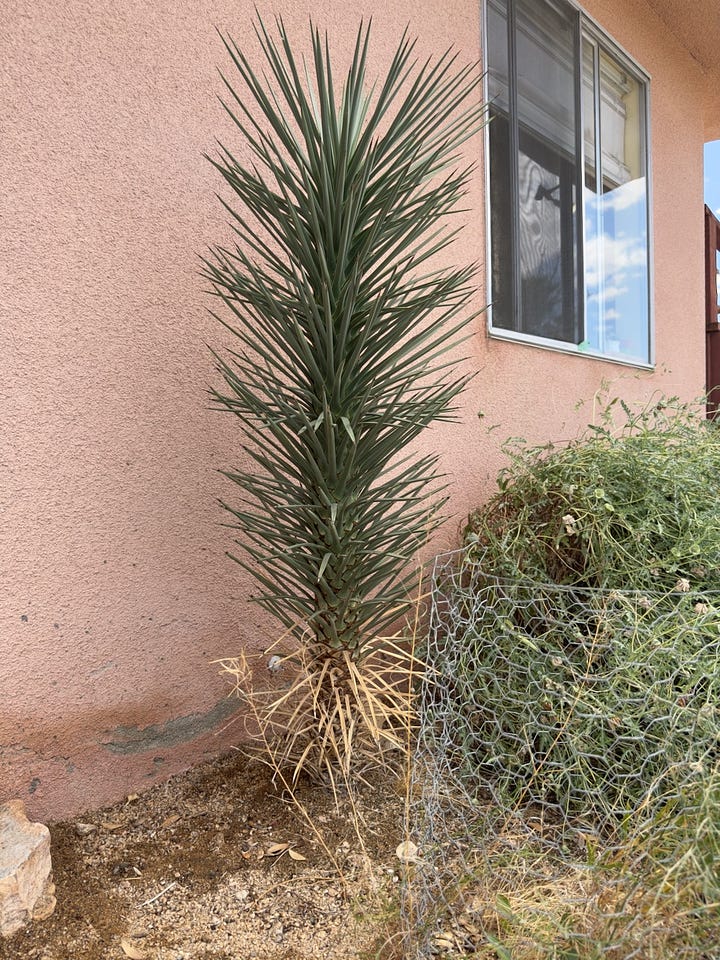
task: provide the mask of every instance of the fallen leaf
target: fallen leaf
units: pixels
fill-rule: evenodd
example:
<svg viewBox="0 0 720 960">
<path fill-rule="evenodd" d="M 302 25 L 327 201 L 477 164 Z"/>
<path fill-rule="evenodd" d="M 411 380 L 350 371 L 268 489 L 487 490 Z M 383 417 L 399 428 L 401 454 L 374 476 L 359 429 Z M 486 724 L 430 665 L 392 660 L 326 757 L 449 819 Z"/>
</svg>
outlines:
<svg viewBox="0 0 720 960">
<path fill-rule="evenodd" d="M 134 944 L 127 938 L 121 938 L 120 945 L 125 955 L 132 960 L 146 960 L 147 954 Z"/>
<path fill-rule="evenodd" d="M 306 861 L 306 857 L 294 849 L 290 848 L 288 851 L 290 858 L 296 861 Z"/>
<path fill-rule="evenodd" d="M 417 860 L 418 848 L 411 840 L 405 840 L 396 848 L 396 855 L 402 862 L 411 862 Z"/>
<path fill-rule="evenodd" d="M 160 825 L 161 829 L 171 826 L 176 823 L 181 819 L 180 815 L 176 814 L 172 814 L 165 819 Z"/>
<path fill-rule="evenodd" d="M 134 793 L 127 795 L 127 801 L 129 802 L 133 802 L 138 800 L 139 799 L 139 795 L 135 793 Z"/>
<path fill-rule="evenodd" d="M 442 935 L 442 934 L 435 937 L 432 944 L 439 950 L 449 952 L 455 947 L 455 941 L 452 935 Z"/>
<path fill-rule="evenodd" d="M 111 831 L 115 831 L 122 828 L 125 824 L 120 821 L 102 821 L 102 827 L 106 830 Z"/>
<path fill-rule="evenodd" d="M 290 844 L 286 842 L 282 843 L 278 842 L 270 845 L 265 851 L 266 855 L 273 856 L 278 856 L 286 851 L 290 848 Z"/>
</svg>

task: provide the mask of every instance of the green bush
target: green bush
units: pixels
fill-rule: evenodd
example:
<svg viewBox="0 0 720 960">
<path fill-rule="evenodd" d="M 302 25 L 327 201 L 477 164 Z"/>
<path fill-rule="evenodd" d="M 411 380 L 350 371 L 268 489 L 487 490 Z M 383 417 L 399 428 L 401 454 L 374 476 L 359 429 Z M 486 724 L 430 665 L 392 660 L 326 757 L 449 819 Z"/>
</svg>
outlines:
<svg viewBox="0 0 720 960">
<path fill-rule="evenodd" d="M 618 823 L 642 806 L 680 794 L 683 785 L 716 766 L 720 719 L 720 596 L 700 606 L 684 595 L 644 595 L 638 593 L 550 587 L 525 580 L 500 580 L 476 570 L 454 598 L 466 622 L 457 647 L 444 650 L 434 664 L 445 676 L 452 672 L 455 716 L 452 732 L 457 761 L 480 786 L 490 786 L 504 801 L 554 804 L 562 814 L 586 815 L 595 823 Z"/>
<path fill-rule="evenodd" d="M 563 447 L 545 446 L 528 449 L 521 440 L 505 446 L 510 462 L 499 478 L 500 493 L 472 516 L 465 537 L 472 557 L 482 552 L 495 575 L 522 576 L 542 582 L 658 592 L 687 589 L 693 592 L 720 588 L 720 530 L 718 502 L 720 479 L 720 433 L 702 417 L 700 410 L 672 399 L 657 401 L 635 414 L 622 401 L 614 400 L 603 410 L 600 426 L 589 426 L 587 434 Z M 620 408 L 626 419 L 618 426 L 612 419 Z"/>
<path fill-rule="evenodd" d="M 453 676 L 456 717 L 453 733 L 457 761 L 505 800 L 552 803 L 558 810 L 616 826 L 642 810 L 657 810 L 659 804 L 680 804 L 692 785 L 717 768 L 720 727 L 720 516 L 717 495 L 720 467 L 720 436 L 691 409 L 673 401 L 664 401 L 634 415 L 623 404 L 611 403 L 600 426 L 563 448 L 526 449 L 514 444 L 510 466 L 500 478 L 500 492 L 472 517 L 467 531 L 464 567 L 452 594 L 452 615 L 461 625 L 434 665 Z M 627 420 L 618 428 L 611 419 L 621 405 Z"/>
</svg>

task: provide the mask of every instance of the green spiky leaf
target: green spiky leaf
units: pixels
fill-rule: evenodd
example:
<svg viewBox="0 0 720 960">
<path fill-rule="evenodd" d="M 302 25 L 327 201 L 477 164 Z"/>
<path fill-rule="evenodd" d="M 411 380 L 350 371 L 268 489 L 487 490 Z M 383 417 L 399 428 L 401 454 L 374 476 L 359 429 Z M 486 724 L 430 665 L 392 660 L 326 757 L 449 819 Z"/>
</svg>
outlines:
<svg viewBox="0 0 720 960">
<path fill-rule="evenodd" d="M 410 595 L 410 561 L 438 524 L 443 499 L 434 456 L 407 456 L 406 449 L 433 421 L 453 418 L 454 402 L 468 377 L 454 372 L 456 349 L 473 314 L 472 267 L 437 268 L 431 262 L 458 234 L 446 223 L 465 191 L 472 167 L 461 162 L 459 149 L 484 120 L 476 66 L 459 67 L 451 50 L 434 61 L 416 62 L 413 42 L 404 34 L 382 81 L 374 86 L 365 79 L 371 27 L 359 26 L 351 64 L 340 88 L 335 85 L 328 39 L 311 25 L 311 56 L 298 59 L 280 19 L 273 35 L 260 20 L 255 29 L 266 66 L 254 70 L 248 55 L 229 38 L 222 38 L 236 75 L 225 78 L 224 105 L 241 141 L 239 150 L 221 145 L 210 161 L 234 199 L 221 201 L 230 216 L 236 243 L 210 250 L 202 272 L 222 307 L 216 318 L 237 338 L 237 349 L 214 357 L 226 389 L 210 391 L 216 405 L 238 416 L 246 437 L 243 468 L 225 473 L 243 491 L 240 504 L 226 506 L 249 560 L 238 559 L 262 585 L 258 601 L 300 638 L 309 631 L 327 650 L 352 649 L 361 658 L 367 640 L 389 626 L 407 607 Z"/>
</svg>

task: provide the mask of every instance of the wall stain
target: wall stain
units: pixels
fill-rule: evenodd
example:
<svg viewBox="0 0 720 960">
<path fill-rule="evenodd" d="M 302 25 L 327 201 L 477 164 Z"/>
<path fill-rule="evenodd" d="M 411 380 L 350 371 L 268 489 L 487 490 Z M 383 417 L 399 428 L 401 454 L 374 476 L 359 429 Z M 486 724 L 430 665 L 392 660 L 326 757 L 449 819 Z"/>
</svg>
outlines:
<svg viewBox="0 0 720 960">
<path fill-rule="evenodd" d="M 206 713 L 195 713 L 185 716 L 171 719 L 163 723 L 140 727 L 135 725 L 115 727 L 106 734 L 110 739 L 100 742 L 104 748 L 114 754 L 129 755 L 165 749 L 193 740 L 216 727 L 219 722 L 228 718 L 240 708 L 241 704 L 238 699 L 225 697 Z"/>
</svg>

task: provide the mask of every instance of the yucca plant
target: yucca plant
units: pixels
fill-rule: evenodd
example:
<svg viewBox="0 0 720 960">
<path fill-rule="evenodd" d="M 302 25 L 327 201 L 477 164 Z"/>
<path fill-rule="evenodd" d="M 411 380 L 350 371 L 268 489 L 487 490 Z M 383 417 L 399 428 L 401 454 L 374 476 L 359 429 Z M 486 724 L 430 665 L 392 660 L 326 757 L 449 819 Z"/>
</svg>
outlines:
<svg viewBox="0 0 720 960">
<path fill-rule="evenodd" d="M 234 519 L 244 556 L 235 557 L 261 584 L 257 601 L 279 619 L 303 650 L 303 672 L 327 677 L 327 660 L 342 667 L 333 673 L 341 701 L 348 674 L 377 650 L 377 639 L 409 609 L 415 572 L 409 562 L 437 524 L 443 498 L 434 455 L 407 454 L 409 446 L 431 422 L 453 417 L 453 402 L 467 381 L 448 356 L 471 317 L 472 266 L 438 268 L 430 263 L 458 233 L 444 223 L 464 193 L 472 168 L 460 159 L 458 147 L 477 130 L 483 114 L 475 66 L 459 67 L 451 50 L 435 61 L 415 61 L 414 43 L 404 34 L 382 82 L 368 90 L 365 75 L 371 27 L 361 24 L 341 91 L 335 85 L 328 39 L 311 25 L 311 62 L 296 58 L 281 20 L 275 38 L 260 20 L 255 29 L 266 67 L 258 74 L 236 42 L 222 38 L 241 85 L 223 76 L 228 95 L 222 102 L 240 135 L 245 163 L 223 144 L 212 162 L 238 202 L 224 202 L 237 237 L 232 247 L 214 247 L 203 272 L 225 309 L 218 318 L 237 338 L 238 350 L 214 356 L 226 389 L 212 392 L 217 405 L 239 416 L 245 435 L 243 468 L 226 474 L 244 492 L 240 505 L 223 504 Z"/>
</svg>

